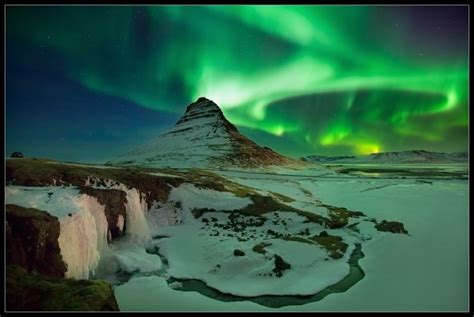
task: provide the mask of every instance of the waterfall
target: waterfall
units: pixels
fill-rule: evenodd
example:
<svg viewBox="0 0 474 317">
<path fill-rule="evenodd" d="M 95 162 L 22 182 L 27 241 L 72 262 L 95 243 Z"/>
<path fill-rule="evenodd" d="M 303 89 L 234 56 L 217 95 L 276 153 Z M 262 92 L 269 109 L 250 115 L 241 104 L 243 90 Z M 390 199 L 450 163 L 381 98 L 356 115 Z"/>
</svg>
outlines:
<svg viewBox="0 0 474 317">
<path fill-rule="evenodd" d="M 104 206 L 98 203 L 97 198 L 86 195 L 81 195 L 76 198 L 74 202 L 78 212 L 59 218 L 60 226 L 60 234 L 58 240 L 63 260 L 67 264 L 66 278 L 87 279 L 94 274 L 100 259 L 101 254 L 108 248 L 107 241 L 108 223 L 104 211 Z"/>
<path fill-rule="evenodd" d="M 126 193 L 127 200 L 126 207 L 126 234 L 148 237 L 150 236 L 150 230 L 147 222 L 145 218 L 147 211 L 147 207 L 146 200 L 140 196 L 140 194 L 138 190 L 134 188 L 130 189 L 126 189 L 122 188 Z"/>
</svg>

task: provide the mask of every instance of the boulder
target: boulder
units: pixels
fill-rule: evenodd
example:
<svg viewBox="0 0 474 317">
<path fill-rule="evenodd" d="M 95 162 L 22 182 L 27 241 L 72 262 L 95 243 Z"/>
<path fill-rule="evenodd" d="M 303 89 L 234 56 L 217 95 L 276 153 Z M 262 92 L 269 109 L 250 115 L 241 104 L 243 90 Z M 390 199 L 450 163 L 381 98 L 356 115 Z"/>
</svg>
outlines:
<svg viewBox="0 0 474 317">
<path fill-rule="evenodd" d="M 236 256 L 245 256 L 245 253 L 242 251 L 238 249 L 235 249 L 233 253 L 235 257 Z"/>
<path fill-rule="evenodd" d="M 291 268 L 291 265 L 288 263 L 284 261 L 282 257 L 276 254 L 274 256 L 274 264 L 275 266 L 273 270 L 272 271 L 277 275 L 275 276 L 280 277 L 283 275 L 283 271 L 284 271 Z"/>
</svg>

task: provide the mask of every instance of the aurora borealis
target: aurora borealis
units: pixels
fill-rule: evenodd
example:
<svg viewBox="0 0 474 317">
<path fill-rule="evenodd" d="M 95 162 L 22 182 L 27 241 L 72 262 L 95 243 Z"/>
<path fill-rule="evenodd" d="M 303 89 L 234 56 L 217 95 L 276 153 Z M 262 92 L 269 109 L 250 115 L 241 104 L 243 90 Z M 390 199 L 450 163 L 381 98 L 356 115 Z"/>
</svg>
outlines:
<svg viewBox="0 0 474 317">
<path fill-rule="evenodd" d="M 373 152 L 418 149 L 449 152 L 468 150 L 468 6 L 290 6 L 260 5 L 247 6 L 6 6 L 6 79 L 7 149 L 62 159 L 91 160 L 109 158 L 151 139 L 174 124 L 189 103 L 203 95 L 213 100 L 223 109 L 225 114 L 243 133 L 257 142 L 289 156 L 364 154 Z"/>
</svg>

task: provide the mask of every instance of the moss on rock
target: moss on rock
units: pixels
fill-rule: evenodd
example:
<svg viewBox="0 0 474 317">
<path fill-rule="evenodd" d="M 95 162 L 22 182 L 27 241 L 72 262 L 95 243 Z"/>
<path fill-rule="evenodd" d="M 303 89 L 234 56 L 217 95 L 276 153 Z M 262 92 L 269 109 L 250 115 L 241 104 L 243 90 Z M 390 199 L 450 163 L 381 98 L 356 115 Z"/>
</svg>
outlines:
<svg viewBox="0 0 474 317">
<path fill-rule="evenodd" d="M 48 277 L 41 275 L 35 275 L 16 265 L 9 265 L 6 269 L 6 309 L 9 311 L 115 311 L 119 310 L 113 291 L 110 285 L 104 281 L 98 280 L 77 280 Z"/>
</svg>

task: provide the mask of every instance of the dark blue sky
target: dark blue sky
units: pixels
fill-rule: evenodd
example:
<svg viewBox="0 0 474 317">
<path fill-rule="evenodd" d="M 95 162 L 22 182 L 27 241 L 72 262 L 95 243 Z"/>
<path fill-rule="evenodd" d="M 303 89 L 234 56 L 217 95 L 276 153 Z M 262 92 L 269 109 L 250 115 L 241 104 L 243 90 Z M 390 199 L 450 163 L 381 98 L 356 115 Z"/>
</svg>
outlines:
<svg viewBox="0 0 474 317">
<path fill-rule="evenodd" d="M 256 142 L 293 157 L 312 154 L 327 155 L 365 154 L 374 152 L 420 149 L 446 152 L 467 151 L 468 127 L 468 10 L 465 6 L 65 6 L 6 6 L 6 155 L 18 150 L 29 156 L 88 162 L 105 161 L 151 140 L 174 124 L 183 113 L 187 105 L 202 95 L 214 100 L 222 109 L 227 118 L 245 134 Z"/>
<path fill-rule="evenodd" d="M 6 120 L 7 124 L 6 137 L 6 155 L 18 150 L 30 157 L 43 157 L 74 161 L 100 162 L 129 151 L 139 143 L 145 143 L 174 124 L 178 120 L 179 115 L 144 108 L 129 100 L 90 90 L 65 74 L 62 57 L 45 48 L 38 52 L 37 47 L 11 40 L 8 44 L 7 53 L 7 75 L 6 89 L 7 97 Z"/>
</svg>

